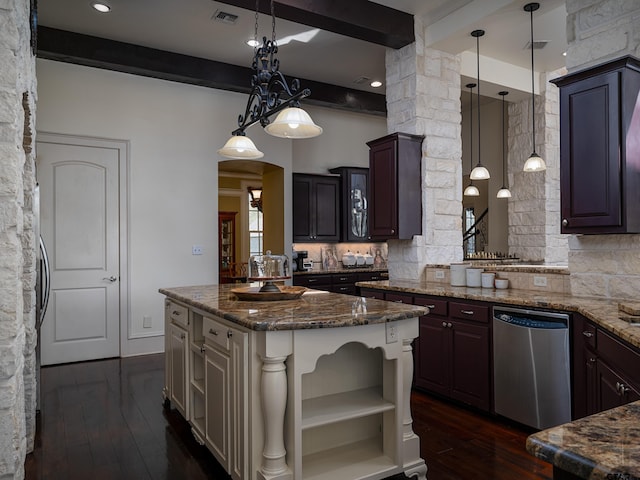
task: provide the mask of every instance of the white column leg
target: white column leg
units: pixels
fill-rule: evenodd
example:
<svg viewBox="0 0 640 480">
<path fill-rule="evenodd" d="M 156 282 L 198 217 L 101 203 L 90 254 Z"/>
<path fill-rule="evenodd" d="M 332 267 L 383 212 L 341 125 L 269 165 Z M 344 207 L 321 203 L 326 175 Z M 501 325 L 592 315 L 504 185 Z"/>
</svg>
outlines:
<svg viewBox="0 0 640 480">
<path fill-rule="evenodd" d="M 262 457 L 262 464 L 257 476 L 262 480 L 286 480 L 291 478 L 291 473 L 286 462 L 286 451 L 284 443 L 284 421 L 287 399 L 287 381 L 285 361 L 287 357 L 262 357 L 263 362 L 261 383 L 262 397 L 262 407 L 264 422 L 264 445 Z"/>
<path fill-rule="evenodd" d="M 420 439 L 412 430 L 411 404 L 410 404 L 413 375 L 413 359 L 411 343 L 413 339 L 409 338 L 404 338 L 402 352 L 403 406 L 403 428 L 402 430 L 403 466 L 406 477 L 416 476 L 420 480 L 426 480 L 427 467 L 424 461 L 420 456 Z"/>
</svg>

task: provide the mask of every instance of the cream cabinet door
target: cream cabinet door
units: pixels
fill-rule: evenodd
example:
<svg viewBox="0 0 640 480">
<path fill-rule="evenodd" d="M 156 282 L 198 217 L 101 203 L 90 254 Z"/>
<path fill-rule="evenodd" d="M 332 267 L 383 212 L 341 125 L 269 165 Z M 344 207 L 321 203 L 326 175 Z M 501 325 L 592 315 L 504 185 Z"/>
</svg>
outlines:
<svg viewBox="0 0 640 480">
<path fill-rule="evenodd" d="M 169 358 L 170 400 L 175 408 L 182 414 L 185 419 L 188 419 L 187 401 L 188 357 L 188 334 L 186 330 L 172 323 L 169 326 L 169 350 L 167 354 Z"/>
<path fill-rule="evenodd" d="M 230 419 L 230 357 L 205 343 L 205 392 L 206 399 L 205 444 L 224 468 L 229 473 Z"/>
</svg>

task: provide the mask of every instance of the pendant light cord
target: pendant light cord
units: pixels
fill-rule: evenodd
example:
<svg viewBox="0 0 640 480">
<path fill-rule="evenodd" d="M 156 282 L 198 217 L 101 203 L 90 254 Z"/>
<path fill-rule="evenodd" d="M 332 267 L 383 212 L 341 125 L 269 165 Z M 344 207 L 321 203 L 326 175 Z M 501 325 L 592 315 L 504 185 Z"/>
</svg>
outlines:
<svg viewBox="0 0 640 480">
<path fill-rule="evenodd" d="M 503 174 L 503 180 L 502 184 L 504 189 L 508 189 L 508 185 L 507 170 L 505 159 L 505 139 L 504 135 L 505 129 L 505 96 L 509 93 L 506 91 L 502 91 L 498 94 L 502 96 L 502 152 Z"/>
<path fill-rule="evenodd" d="M 534 155 L 536 153 L 535 140 L 535 111 L 534 74 L 534 45 L 533 22 L 533 7 L 530 11 L 530 20 L 531 42 L 531 77 L 532 87 L 531 91 L 532 99 L 532 150 Z"/>
<path fill-rule="evenodd" d="M 478 165 L 481 165 L 481 142 L 480 107 L 480 79 L 479 56 L 479 37 L 485 33 L 482 30 L 482 34 L 478 34 L 476 37 L 477 47 L 477 103 L 478 127 L 477 125 L 478 133 Z"/>
</svg>

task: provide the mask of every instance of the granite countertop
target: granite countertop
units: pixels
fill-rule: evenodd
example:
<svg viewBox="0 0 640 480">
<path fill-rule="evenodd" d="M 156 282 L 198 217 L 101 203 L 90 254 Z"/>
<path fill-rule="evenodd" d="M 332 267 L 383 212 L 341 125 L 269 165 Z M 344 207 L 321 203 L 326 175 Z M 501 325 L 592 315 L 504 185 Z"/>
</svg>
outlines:
<svg viewBox="0 0 640 480">
<path fill-rule="evenodd" d="M 345 327 L 387 322 L 417 317 L 428 313 L 428 308 L 357 297 L 309 289 L 299 299 L 282 301 L 240 301 L 230 290 L 240 287 L 239 283 L 227 285 L 208 285 L 170 288 L 163 288 L 158 291 L 166 296 L 203 311 L 223 318 L 250 329 L 258 331 L 289 330 L 317 328 Z"/>
<path fill-rule="evenodd" d="M 528 437 L 526 447 L 528 452 L 537 457 L 552 464 L 559 469 L 570 473 L 581 479 L 594 480 L 640 480 L 640 401 L 635 402 L 536 433 Z"/>
<path fill-rule="evenodd" d="M 514 289 L 507 289 L 503 290 L 463 287 L 454 287 L 445 283 L 425 282 L 405 280 L 382 280 L 367 282 L 357 282 L 356 286 L 407 293 L 443 296 L 525 307 L 543 308 L 580 313 L 600 326 L 628 342 L 636 347 L 640 348 L 640 324 L 630 322 L 620 319 L 622 315 L 618 308 L 619 303 L 625 300 L 601 299 L 535 291 Z M 633 304 L 630 300 L 626 303 Z"/>
</svg>

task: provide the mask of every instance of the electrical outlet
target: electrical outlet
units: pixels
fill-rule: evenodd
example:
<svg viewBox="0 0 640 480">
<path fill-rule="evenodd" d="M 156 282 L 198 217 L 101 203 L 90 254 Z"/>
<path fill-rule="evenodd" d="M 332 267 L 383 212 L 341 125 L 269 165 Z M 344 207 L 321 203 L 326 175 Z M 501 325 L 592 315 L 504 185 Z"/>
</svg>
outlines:
<svg viewBox="0 0 640 480">
<path fill-rule="evenodd" d="M 386 328 L 386 342 L 387 344 L 392 343 L 394 343 L 398 341 L 397 327 L 394 323 L 390 323 L 388 322 L 385 324 Z"/>
<path fill-rule="evenodd" d="M 445 272 L 442 270 L 436 270 L 435 273 L 435 279 L 444 279 L 445 277 Z"/>
<path fill-rule="evenodd" d="M 545 287 L 547 286 L 547 277 L 543 276 L 534 276 L 533 281 L 534 286 Z"/>
<path fill-rule="evenodd" d="M 200 245 L 193 245 L 192 248 L 192 255 L 202 255 L 203 253 L 203 247 Z"/>
<path fill-rule="evenodd" d="M 151 328 L 152 326 L 152 317 L 150 316 L 144 316 L 143 319 L 143 328 Z"/>
</svg>

